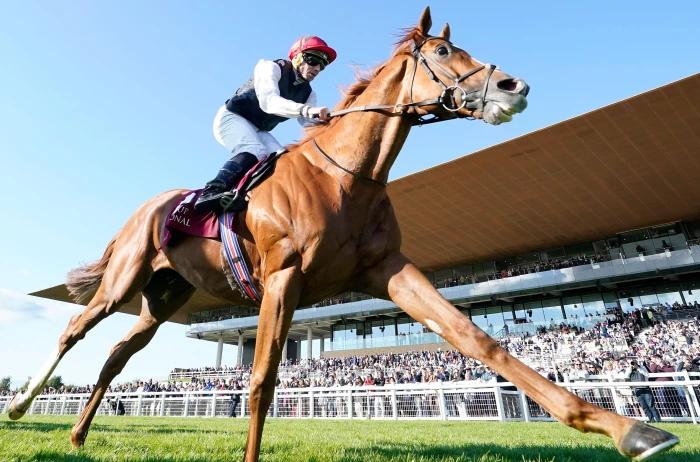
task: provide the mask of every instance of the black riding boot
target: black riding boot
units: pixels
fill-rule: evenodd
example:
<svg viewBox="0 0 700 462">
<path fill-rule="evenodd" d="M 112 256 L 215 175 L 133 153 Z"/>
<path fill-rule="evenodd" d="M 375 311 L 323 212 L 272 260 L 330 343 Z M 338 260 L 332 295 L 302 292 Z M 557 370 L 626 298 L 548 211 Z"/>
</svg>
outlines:
<svg viewBox="0 0 700 462">
<path fill-rule="evenodd" d="M 194 209 L 198 212 L 202 212 L 215 211 L 221 209 L 221 198 L 228 194 L 232 187 L 236 185 L 247 171 L 257 162 L 257 156 L 247 152 L 243 152 L 234 156 L 226 162 L 220 170 L 215 178 L 206 184 L 202 193 L 194 205 Z"/>
</svg>

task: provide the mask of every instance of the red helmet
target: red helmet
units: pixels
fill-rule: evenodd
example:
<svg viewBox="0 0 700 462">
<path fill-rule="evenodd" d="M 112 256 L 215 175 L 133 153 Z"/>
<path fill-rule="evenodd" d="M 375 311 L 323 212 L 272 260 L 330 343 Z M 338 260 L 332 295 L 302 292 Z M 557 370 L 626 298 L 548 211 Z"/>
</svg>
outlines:
<svg viewBox="0 0 700 462">
<path fill-rule="evenodd" d="M 323 53 L 327 58 L 328 64 L 332 63 L 336 58 L 337 54 L 335 50 L 327 45 L 327 43 L 318 36 L 304 36 L 295 41 L 291 47 L 289 53 L 289 59 L 293 60 L 295 56 L 301 52 L 312 51 L 317 51 Z"/>
</svg>

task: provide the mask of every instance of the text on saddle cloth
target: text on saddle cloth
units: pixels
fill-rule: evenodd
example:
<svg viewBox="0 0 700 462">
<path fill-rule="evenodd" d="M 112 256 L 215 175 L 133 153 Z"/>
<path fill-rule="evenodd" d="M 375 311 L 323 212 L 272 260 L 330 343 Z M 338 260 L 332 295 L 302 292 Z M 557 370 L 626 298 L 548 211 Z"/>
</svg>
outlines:
<svg viewBox="0 0 700 462">
<path fill-rule="evenodd" d="M 194 204 L 203 190 L 199 189 L 189 191 L 185 193 L 169 214 L 166 222 L 162 244 L 164 248 L 169 245 L 174 235 L 182 234 L 192 236 L 214 239 L 220 240 L 218 221 L 216 214 L 212 212 L 201 213 L 194 211 Z"/>
</svg>

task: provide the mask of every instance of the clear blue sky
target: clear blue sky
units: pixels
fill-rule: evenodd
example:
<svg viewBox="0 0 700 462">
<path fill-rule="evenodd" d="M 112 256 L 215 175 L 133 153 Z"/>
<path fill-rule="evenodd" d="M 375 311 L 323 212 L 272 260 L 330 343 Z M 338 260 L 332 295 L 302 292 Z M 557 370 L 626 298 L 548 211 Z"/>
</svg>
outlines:
<svg viewBox="0 0 700 462">
<path fill-rule="evenodd" d="M 319 34 L 338 50 L 340 58 L 313 82 L 321 103 L 332 107 L 339 99 L 339 89 L 354 82 L 354 66 L 368 69 L 388 58 L 400 29 L 415 24 L 426 2 L 328 1 L 285 2 L 139 1 L 106 2 L 77 0 L 70 2 L 27 1 L 5 3 L 0 20 L 0 182 L 5 196 L 0 203 L 0 377 L 12 376 L 17 385 L 37 370 L 78 307 L 28 297 L 21 295 L 63 282 L 67 270 L 100 256 L 106 243 L 138 205 L 157 192 L 177 187 L 199 187 L 216 172 L 227 153 L 211 136 L 213 114 L 235 89 L 250 76 L 257 59 L 284 57 L 290 44 L 301 34 Z M 392 171 L 393 180 L 634 95 L 700 71 L 700 3 L 695 0 L 654 2 L 600 0 L 581 2 L 506 2 L 431 1 L 435 33 L 446 20 L 451 24 L 453 41 L 482 61 L 494 63 L 531 84 L 530 107 L 510 124 L 496 127 L 477 122 L 456 121 L 414 129 Z M 185 326 L 167 324 L 144 352 L 136 355 L 116 382 L 138 377 L 164 377 L 173 366 L 213 365 L 217 346 L 184 338 Z M 93 383 L 112 345 L 122 337 L 136 318 L 117 314 L 100 324 L 68 356 L 56 371 L 72 384 Z M 301 136 L 297 123 L 287 122 L 274 132 L 283 144 Z M 224 363 L 233 363 L 233 347 L 224 350 Z"/>
</svg>

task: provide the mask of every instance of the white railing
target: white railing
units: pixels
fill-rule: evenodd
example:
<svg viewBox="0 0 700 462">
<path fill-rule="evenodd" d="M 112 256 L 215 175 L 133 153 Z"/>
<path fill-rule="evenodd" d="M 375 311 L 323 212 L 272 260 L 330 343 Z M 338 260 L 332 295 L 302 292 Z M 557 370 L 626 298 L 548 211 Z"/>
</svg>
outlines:
<svg viewBox="0 0 700 462">
<path fill-rule="evenodd" d="M 272 417 L 291 418 L 377 419 L 409 420 L 420 419 L 447 420 L 525 420 L 551 420 L 550 415 L 509 383 L 457 382 L 356 387 L 277 389 L 268 415 Z M 646 419 L 633 392 L 636 387 L 650 387 L 662 421 L 700 423 L 700 374 L 678 373 L 659 376 L 675 376 L 677 380 L 662 382 L 569 382 L 560 384 L 584 399 L 611 411 L 642 420 Z M 109 393 L 99 406 L 98 415 L 114 415 L 120 407 L 125 415 L 136 416 L 210 417 L 228 417 L 232 410 L 232 396 L 238 395 L 235 416 L 249 416 L 248 390 L 235 391 L 214 391 Z M 51 394 L 37 396 L 27 414 L 34 415 L 78 415 L 89 400 L 89 394 Z M 0 396 L 0 411 L 6 412 L 11 396 Z"/>
<path fill-rule="evenodd" d="M 199 380 L 202 379 L 229 379 L 235 376 L 244 375 L 242 376 L 247 377 L 251 374 L 249 370 L 232 369 L 214 369 L 210 370 L 177 371 L 170 372 L 168 376 L 168 380 L 175 381 L 189 380 L 195 378 Z"/>
</svg>

